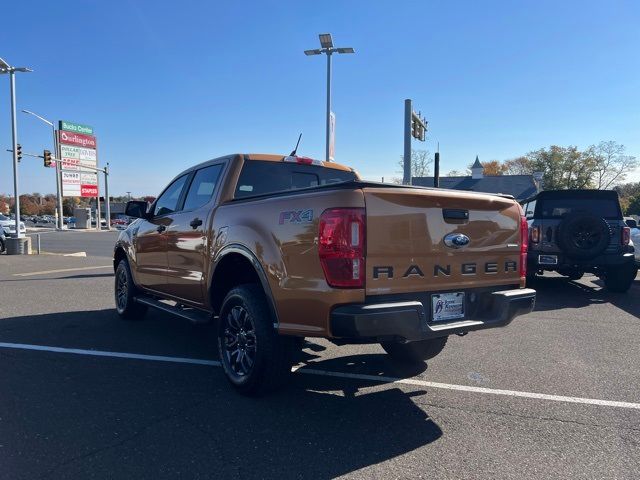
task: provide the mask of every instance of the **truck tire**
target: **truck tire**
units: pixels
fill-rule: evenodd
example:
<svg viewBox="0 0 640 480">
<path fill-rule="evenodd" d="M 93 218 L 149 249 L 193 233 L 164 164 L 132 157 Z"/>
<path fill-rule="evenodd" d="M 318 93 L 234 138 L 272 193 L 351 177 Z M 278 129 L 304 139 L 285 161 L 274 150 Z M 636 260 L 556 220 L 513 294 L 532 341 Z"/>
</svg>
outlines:
<svg viewBox="0 0 640 480">
<path fill-rule="evenodd" d="M 401 362 L 410 364 L 421 363 L 438 355 L 444 348 L 447 342 L 448 337 L 442 337 L 429 340 L 425 340 L 405 343 L 395 342 L 385 342 L 381 343 L 382 348 L 394 359 Z"/>
<path fill-rule="evenodd" d="M 257 396 L 277 389 L 286 383 L 291 373 L 293 342 L 291 338 L 280 336 L 274 327 L 274 319 L 268 307 L 265 295 L 259 285 L 247 284 L 233 288 L 225 297 L 220 312 L 218 330 L 218 350 L 221 363 L 227 379 L 238 392 L 248 396 Z"/>
<path fill-rule="evenodd" d="M 604 281 L 605 286 L 609 291 L 617 293 L 624 293 L 628 291 L 635 280 L 638 270 L 638 268 L 634 265 L 629 264 L 622 266 L 608 269 Z"/>
<path fill-rule="evenodd" d="M 589 213 L 577 213 L 569 215 L 558 225 L 557 234 L 557 242 L 559 247 L 565 254 L 571 258 L 580 259 L 590 259 L 595 257 L 602 253 L 608 246 L 611 238 L 611 230 L 608 224 L 604 219 Z"/>
<path fill-rule="evenodd" d="M 126 259 L 121 259 L 116 269 L 115 276 L 115 287 L 114 292 L 116 309 L 121 318 L 128 320 L 138 320 L 143 318 L 147 311 L 148 307 L 138 303 L 134 300 L 137 289 L 133 281 L 128 262 Z"/>
</svg>

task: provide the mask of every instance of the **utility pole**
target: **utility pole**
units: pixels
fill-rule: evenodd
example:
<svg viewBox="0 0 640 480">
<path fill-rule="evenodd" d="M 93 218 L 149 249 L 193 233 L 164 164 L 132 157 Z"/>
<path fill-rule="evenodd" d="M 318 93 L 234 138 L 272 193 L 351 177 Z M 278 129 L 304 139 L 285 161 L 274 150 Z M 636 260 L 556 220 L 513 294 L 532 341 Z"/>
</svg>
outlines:
<svg viewBox="0 0 640 480">
<path fill-rule="evenodd" d="M 437 150 L 434 156 L 434 188 L 439 188 L 440 165 L 440 164 L 439 141 L 437 144 Z"/>
<path fill-rule="evenodd" d="M 411 166 L 412 160 L 412 149 L 411 147 L 412 137 L 420 141 L 425 141 L 428 122 L 418 113 L 417 115 L 413 110 L 411 99 L 405 99 L 404 108 L 404 141 L 403 170 L 403 185 L 410 185 L 412 180 Z"/>
<path fill-rule="evenodd" d="M 412 101 L 411 99 L 405 99 L 404 110 L 404 143 L 403 164 L 404 168 L 403 175 L 403 185 L 411 185 L 411 133 Z"/>
<path fill-rule="evenodd" d="M 111 230 L 110 221 L 110 217 L 111 213 L 110 208 L 110 202 L 108 182 L 109 172 L 109 164 L 108 161 L 104 169 L 105 194 L 106 214 L 107 230 Z"/>
</svg>

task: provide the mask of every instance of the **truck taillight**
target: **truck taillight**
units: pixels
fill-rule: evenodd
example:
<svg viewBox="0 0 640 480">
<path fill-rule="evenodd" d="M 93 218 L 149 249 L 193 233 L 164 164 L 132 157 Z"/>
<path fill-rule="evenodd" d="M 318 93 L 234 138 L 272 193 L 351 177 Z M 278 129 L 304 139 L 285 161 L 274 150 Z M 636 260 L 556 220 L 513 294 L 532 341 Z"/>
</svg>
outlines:
<svg viewBox="0 0 640 480">
<path fill-rule="evenodd" d="M 528 241 L 529 233 L 528 224 L 526 218 L 522 215 L 520 225 L 520 241 L 521 239 L 520 248 L 520 277 L 526 277 L 527 265 L 527 261 Z"/>
<path fill-rule="evenodd" d="M 621 237 L 621 242 L 623 246 L 629 245 L 630 241 L 630 228 L 626 226 L 624 226 L 623 228 L 622 226 Z"/>
<path fill-rule="evenodd" d="M 342 288 L 364 288 L 365 280 L 365 245 L 366 225 L 365 208 L 334 208 L 325 210 L 320 217 L 319 222 L 318 248 L 319 256 L 326 280 L 331 287 Z"/>
<path fill-rule="evenodd" d="M 531 234 L 530 232 L 531 238 L 531 243 L 539 243 L 540 239 L 540 226 L 535 226 L 531 228 Z"/>
</svg>

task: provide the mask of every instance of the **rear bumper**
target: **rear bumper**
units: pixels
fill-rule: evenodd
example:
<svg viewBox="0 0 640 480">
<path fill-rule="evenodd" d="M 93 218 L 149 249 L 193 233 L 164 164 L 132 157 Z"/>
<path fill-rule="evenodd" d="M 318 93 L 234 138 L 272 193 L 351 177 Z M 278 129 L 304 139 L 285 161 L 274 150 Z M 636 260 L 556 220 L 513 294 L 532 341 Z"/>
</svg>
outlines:
<svg viewBox="0 0 640 480">
<path fill-rule="evenodd" d="M 469 318 L 446 322 L 432 322 L 430 308 L 419 301 L 413 301 L 344 305 L 336 308 L 332 311 L 330 319 L 332 335 L 337 338 L 350 339 L 386 340 L 391 339 L 413 341 L 434 338 L 476 330 L 506 326 L 517 316 L 532 312 L 534 307 L 536 294 L 534 289 L 516 289 L 487 293 L 482 300 L 482 307 L 477 309 Z"/>
<path fill-rule="evenodd" d="M 539 270 L 554 271 L 568 268 L 573 269 L 579 269 L 588 272 L 611 267 L 616 267 L 634 263 L 634 256 L 633 252 L 623 252 L 616 254 L 605 254 L 589 259 L 576 259 L 570 258 L 562 253 L 533 251 L 529 251 L 528 256 L 527 265 L 528 271 L 534 272 Z M 556 255 L 558 263 L 554 265 L 539 264 L 539 255 Z"/>
</svg>

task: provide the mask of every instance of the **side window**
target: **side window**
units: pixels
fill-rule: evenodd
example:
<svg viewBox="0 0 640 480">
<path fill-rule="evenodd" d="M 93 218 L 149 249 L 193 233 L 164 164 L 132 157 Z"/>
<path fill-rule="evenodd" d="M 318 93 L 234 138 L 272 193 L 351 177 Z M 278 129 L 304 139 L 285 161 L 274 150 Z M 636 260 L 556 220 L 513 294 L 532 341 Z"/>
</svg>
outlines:
<svg viewBox="0 0 640 480">
<path fill-rule="evenodd" d="M 178 207 L 178 203 L 180 199 L 183 188 L 188 177 L 188 173 L 177 179 L 160 195 L 155 204 L 154 215 L 156 216 L 169 214 L 176 211 Z"/>
<path fill-rule="evenodd" d="M 535 212 L 536 200 L 533 200 L 526 205 L 525 210 L 525 215 L 527 219 L 533 219 L 534 217 Z"/>
<path fill-rule="evenodd" d="M 209 202 L 213 194 L 222 169 L 222 164 L 217 164 L 201 169 L 197 171 L 192 181 L 184 203 L 183 210 L 190 210 L 198 208 Z"/>
</svg>

